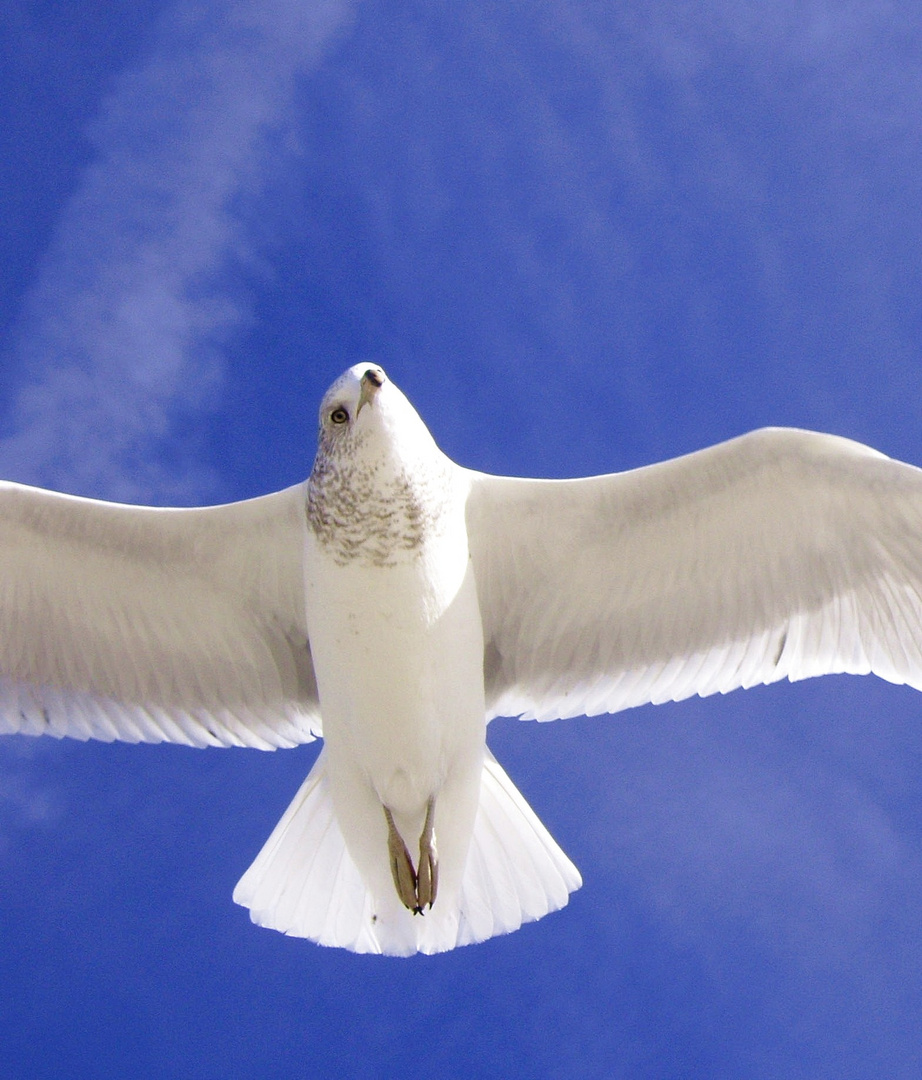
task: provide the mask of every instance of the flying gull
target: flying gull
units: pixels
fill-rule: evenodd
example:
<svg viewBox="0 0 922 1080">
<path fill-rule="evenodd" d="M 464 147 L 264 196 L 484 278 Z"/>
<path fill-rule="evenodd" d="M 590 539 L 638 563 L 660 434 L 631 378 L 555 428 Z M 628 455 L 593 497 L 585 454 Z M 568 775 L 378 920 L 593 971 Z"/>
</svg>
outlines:
<svg viewBox="0 0 922 1080">
<path fill-rule="evenodd" d="M 492 476 L 462 468 L 443 455 L 413 407 L 379 367 L 360 363 L 338 378 L 322 400 L 318 453 L 309 480 L 272 495 L 228 505 L 189 509 L 131 507 L 0 483 L 0 731 L 73 737 L 278 749 L 324 737 L 324 747 L 295 798 L 233 893 L 258 924 L 354 951 L 399 954 L 440 951 L 505 933 L 564 905 L 582 879 L 485 746 L 486 722 L 497 714 L 549 720 L 836 672 L 869 673 L 922 689 L 922 471 L 843 438 L 797 430 L 765 429 L 668 462 L 617 474 L 572 480 L 536 480 Z"/>
</svg>

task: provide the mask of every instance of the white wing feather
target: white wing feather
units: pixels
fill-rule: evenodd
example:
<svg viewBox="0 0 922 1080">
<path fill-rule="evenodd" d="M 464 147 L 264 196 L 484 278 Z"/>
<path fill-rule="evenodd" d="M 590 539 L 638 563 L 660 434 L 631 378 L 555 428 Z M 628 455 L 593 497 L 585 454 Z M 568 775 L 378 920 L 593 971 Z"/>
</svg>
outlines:
<svg viewBox="0 0 922 1080">
<path fill-rule="evenodd" d="M 922 472 L 846 439 L 804 431 L 768 428 L 675 460 L 621 474 L 562 481 L 525 480 L 469 473 L 468 530 L 484 626 L 488 714 L 545 719 L 615 711 L 637 705 L 834 672 L 869 673 L 922 689 Z"/>
<path fill-rule="evenodd" d="M 316 686 L 307 639 L 302 568 L 305 522 L 303 484 L 263 498 L 202 509 L 163 509 L 126 506 L 73 497 L 10 483 L 0 483 L 0 732 L 204 745 L 290 746 L 310 740 L 320 730 Z"/>
</svg>

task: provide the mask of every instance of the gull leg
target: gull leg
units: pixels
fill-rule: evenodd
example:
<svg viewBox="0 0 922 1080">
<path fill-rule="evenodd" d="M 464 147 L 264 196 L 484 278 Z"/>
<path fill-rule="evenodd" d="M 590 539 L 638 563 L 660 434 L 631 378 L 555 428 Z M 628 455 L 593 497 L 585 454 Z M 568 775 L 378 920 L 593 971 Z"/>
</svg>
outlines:
<svg viewBox="0 0 922 1080">
<path fill-rule="evenodd" d="M 416 893 L 417 899 L 416 913 L 422 913 L 422 909 L 427 906 L 431 909 L 437 894 L 438 884 L 438 862 L 434 829 L 434 797 L 429 799 L 423 831 L 420 837 L 419 846 L 420 854 Z"/>
<path fill-rule="evenodd" d="M 391 811 L 384 805 L 384 812 L 388 827 L 388 847 L 392 877 L 399 897 L 404 906 L 416 913 L 420 910 L 417 898 L 417 877 L 407 848 L 396 827 Z"/>
</svg>

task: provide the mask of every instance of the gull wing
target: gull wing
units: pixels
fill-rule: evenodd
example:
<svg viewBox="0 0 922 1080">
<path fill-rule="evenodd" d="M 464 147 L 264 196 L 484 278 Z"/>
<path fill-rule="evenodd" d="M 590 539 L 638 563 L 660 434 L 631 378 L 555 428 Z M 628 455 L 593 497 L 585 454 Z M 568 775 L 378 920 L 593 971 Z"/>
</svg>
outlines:
<svg viewBox="0 0 922 1080">
<path fill-rule="evenodd" d="M 0 483 L 0 731 L 88 739 L 254 746 L 267 749 L 310 741 L 319 730 L 318 697 L 306 630 L 302 565 L 306 524 L 304 483 L 265 497 L 223 506 L 189 509 L 135 507 L 79 498 L 11 483 Z"/>
<path fill-rule="evenodd" d="M 922 472 L 849 440 L 806 431 L 766 428 L 675 460 L 619 474 L 564 481 L 506 478 L 471 472 L 467 513 L 470 547 L 483 617 L 488 714 L 547 719 L 616 711 L 647 702 L 659 702 L 836 672 L 869 673 L 922 689 Z"/>
</svg>

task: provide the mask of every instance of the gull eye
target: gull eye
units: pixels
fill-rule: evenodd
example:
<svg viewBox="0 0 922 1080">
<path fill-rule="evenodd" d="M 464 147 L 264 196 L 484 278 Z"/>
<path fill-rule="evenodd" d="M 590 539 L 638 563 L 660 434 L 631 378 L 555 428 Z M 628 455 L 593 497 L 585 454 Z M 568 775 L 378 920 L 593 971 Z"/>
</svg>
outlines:
<svg viewBox="0 0 922 1080">
<path fill-rule="evenodd" d="M 339 425 L 347 423 L 349 419 L 349 415 L 346 409 L 342 407 L 338 407 L 330 413 L 330 419 L 332 423 Z"/>
</svg>

